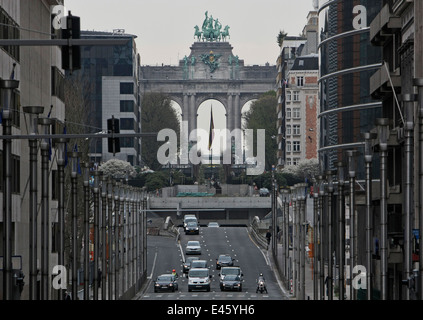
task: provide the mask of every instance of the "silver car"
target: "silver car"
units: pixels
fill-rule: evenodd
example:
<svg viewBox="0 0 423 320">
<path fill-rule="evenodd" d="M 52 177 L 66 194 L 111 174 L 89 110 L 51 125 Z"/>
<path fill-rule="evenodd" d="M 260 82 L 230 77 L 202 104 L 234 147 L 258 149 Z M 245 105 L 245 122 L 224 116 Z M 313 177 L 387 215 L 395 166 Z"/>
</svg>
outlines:
<svg viewBox="0 0 423 320">
<path fill-rule="evenodd" d="M 188 241 L 186 247 L 186 254 L 201 254 L 201 246 L 199 241 Z"/>
</svg>

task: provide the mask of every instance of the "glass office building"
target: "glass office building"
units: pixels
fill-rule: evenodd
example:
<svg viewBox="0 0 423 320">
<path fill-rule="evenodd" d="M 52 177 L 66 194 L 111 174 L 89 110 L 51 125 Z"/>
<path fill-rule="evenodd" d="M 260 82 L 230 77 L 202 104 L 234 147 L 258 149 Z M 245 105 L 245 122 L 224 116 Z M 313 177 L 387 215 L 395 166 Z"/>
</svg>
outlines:
<svg viewBox="0 0 423 320">
<path fill-rule="evenodd" d="M 364 139 L 361 135 L 375 127 L 375 119 L 381 116 L 381 102 L 373 99 L 370 94 L 370 86 L 369 79 L 381 65 L 381 49 L 372 45 L 369 38 L 369 24 L 379 12 L 381 7 L 381 0 L 345 0 L 339 1 L 333 0 L 328 2 L 321 1 L 319 9 L 320 39 L 319 47 L 320 67 L 320 111 L 319 115 L 320 123 L 320 135 L 319 156 L 322 172 L 335 168 L 337 161 L 345 160 L 344 153 L 347 149 L 357 149 L 362 152 Z M 362 177 L 363 173 L 358 172 L 358 178 Z M 359 162 L 364 162 L 361 156 Z"/>
</svg>

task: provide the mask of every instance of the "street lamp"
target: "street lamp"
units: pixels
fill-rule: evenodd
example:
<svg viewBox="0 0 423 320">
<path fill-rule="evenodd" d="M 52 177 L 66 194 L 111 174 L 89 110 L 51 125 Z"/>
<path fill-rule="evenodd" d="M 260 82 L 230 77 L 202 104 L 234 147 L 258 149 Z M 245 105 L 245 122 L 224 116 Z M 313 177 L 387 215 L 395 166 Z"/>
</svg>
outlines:
<svg viewBox="0 0 423 320">
<path fill-rule="evenodd" d="M 327 219 L 328 241 L 327 251 L 328 257 L 328 278 L 327 276 L 328 284 L 327 282 L 328 290 L 328 300 L 333 300 L 333 245 L 332 236 L 333 232 L 332 221 L 332 197 L 334 189 L 333 180 L 333 176 L 335 172 L 331 170 L 326 170 L 327 182 L 327 191 L 328 196 L 327 207 L 328 208 L 327 213 Z"/>
<path fill-rule="evenodd" d="M 3 140 L 3 184 L 4 188 L 3 193 L 3 237 L 4 241 L 3 246 L 3 294 L 5 300 L 12 300 L 12 218 L 12 160 L 11 139 L 7 138 Z M 14 106 L 13 95 L 13 91 L 19 87 L 19 81 L 15 80 L 0 80 L 0 88 L 2 92 L 3 101 L 1 101 L 2 113 L 3 136 L 11 136 L 12 134 L 11 130 L 13 110 L 10 108 Z"/>
<path fill-rule="evenodd" d="M 108 250 L 108 300 L 112 300 L 113 292 L 112 278 L 113 268 L 113 247 L 112 243 L 113 243 L 113 205 L 113 179 L 109 176 L 107 183 L 107 192 L 108 210 L 107 208 L 108 216 L 108 235 L 107 240 L 109 252 Z"/>
<path fill-rule="evenodd" d="M 90 224 L 89 219 L 90 213 L 89 190 L 90 173 L 90 169 L 92 165 L 90 162 L 84 162 L 83 167 L 83 178 L 84 200 L 84 300 L 90 300 L 89 292 L 89 288 L 90 254 L 89 255 L 90 249 Z"/>
<path fill-rule="evenodd" d="M 313 271 L 314 275 L 313 280 L 313 298 L 314 300 L 318 300 L 318 267 L 316 263 L 317 260 L 316 257 L 318 245 L 318 182 L 317 177 L 313 177 Z"/>
<path fill-rule="evenodd" d="M 325 283 L 324 272 L 325 274 L 324 257 L 324 243 L 323 238 L 324 234 L 323 207 L 323 197 L 325 193 L 325 176 L 320 175 L 319 177 L 318 175 L 319 195 L 318 207 L 319 209 L 319 254 L 320 262 L 319 266 L 320 274 L 320 294 L 321 300 L 325 300 L 325 290 L 324 292 Z"/>
<path fill-rule="evenodd" d="M 388 288 L 388 261 L 387 256 L 388 252 L 387 225 L 387 154 L 389 134 L 389 118 L 377 118 L 376 122 L 378 134 L 380 153 L 380 218 L 381 234 L 380 245 L 381 267 L 381 300 L 387 300 Z"/>
<path fill-rule="evenodd" d="M 99 191 L 99 187 L 100 173 L 96 165 L 93 172 L 94 180 L 93 188 L 94 206 L 94 250 L 93 259 L 94 263 L 93 278 L 93 285 L 94 291 L 93 296 L 93 300 L 98 300 L 98 267 L 99 245 Z"/>
<path fill-rule="evenodd" d="M 414 102 L 416 98 L 414 94 L 402 94 L 402 100 L 404 104 L 404 111 L 405 116 L 404 131 L 405 143 L 404 141 L 405 165 L 404 199 L 403 213 L 404 217 L 404 278 L 409 279 L 411 275 L 412 264 L 411 229 L 411 217 L 413 210 L 413 169 L 414 165 L 413 160 L 413 153 L 414 107 Z M 405 290 L 405 299 L 410 300 L 410 290 Z"/>
<path fill-rule="evenodd" d="M 337 257 L 339 265 L 339 275 L 338 279 L 339 295 L 339 300 L 344 300 L 344 293 L 345 289 L 344 284 L 344 275 L 345 253 L 345 223 L 344 192 L 345 176 L 344 163 L 340 160 L 337 164 L 338 195 L 337 203 L 338 221 L 338 253 Z"/>
<path fill-rule="evenodd" d="M 284 188 L 282 192 L 283 210 L 283 249 L 284 259 L 283 257 L 284 265 L 284 274 L 285 280 L 287 277 L 287 262 L 289 255 L 289 208 L 290 194 L 289 190 L 285 189 Z"/>
<path fill-rule="evenodd" d="M 305 212 L 306 201 L 305 203 L 306 198 L 305 194 L 306 194 L 307 183 L 299 183 L 297 188 L 298 192 L 298 197 L 300 204 L 300 221 L 299 225 L 300 233 L 299 231 L 300 239 L 300 300 L 305 300 L 305 256 L 306 252 L 305 247 L 306 225 Z"/>
<path fill-rule="evenodd" d="M 106 258 L 107 252 L 106 247 L 106 221 L 107 199 L 107 176 L 101 171 L 101 213 L 102 211 L 101 218 L 101 251 L 100 249 L 101 255 L 101 271 L 102 271 L 100 280 L 101 284 L 101 299 L 106 301 L 106 281 L 107 269 L 106 262 L 107 264 Z"/>
<path fill-rule="evenodd" d="M 45 300 L 49 299 L 49 243 L 50 239 L 49 234 L 50 229 L 49 220 L 49 154 L 50 142 L 48 138 L 41 139 L 41 170 L 42 184 L 41 197 L 42 201 L 41 230 L 41 299 Z M 45 136 L 50 134 L 50 127 L 53 122 L 51 118 L 41 118 L 37 120 L 42 127 L 42 132 Z"/>
<path fill-rule="evenodd" d="M 30 156 L 29 155 L 30 165 L 30 188 L 29 219 L 30 223 L 29 234 L 29 257 L 30 279 L 29 288 L 30 300 L 35 300 L 37 296 L 37 218 L 37 189 L 38 185 L 37 172 L 37 141 L 36 136 L 38 133 L 38 115 L 43 113 L 44 107 L 40 106 L 25 106 L 23 109 L 24 113 L 29 115 L 29 134 L 35 137 L 29 140 Z"/>
<path fill-rule="evenodd" d="M 64 186 L 65 179 L 65 175 L 64 170 L 66 163 L 65 146 L 69 139 L 61 138 L 55 140 L 57 148 L 57 156 L 58 178 L 58 184 L 59 188 L 58 193 L 58 211 L 59 233 L 59 240 L 58 257 L 58 261 L 59 265 L 65 265 L 65 205 L 64 207 L 65 199 L 65 184 Z M 63 293 L 63 289 L 59 288 L 59 301 L 64 299 Z"/>
<path fill-rule="evenodd" d="M 356 230 L 355 199 L 355 188 L 356 168 L 356 164 L 357 150 L 348 150 L 346 152 L 348 160 L 348 165 L 349 185 L 350 189 L 349 196 L 349 206 L 350 228 L 349 227 L 350 235 L 350 251 L 349 249 L 350 257 L 350 300 L 355 300 L 355 292 L 352 283 L 353 269 L 357 262 L 356 259 L 356 237 L 357 239 Z"/>
<path fill-rule="evenodd" d="M 77 272 L 77 258 L 78 254 L 77 229 L 77 215 L 78 211 L 77 204 L 77 182 L 78 164 L 78 160 L 81 154 L 80 152 L 73 151 L 68 153 L 70 159 L 71 169 L 71 183 L 72 205 L 72 297 L 75 301 L 78 293 Z"/>
<path fill-rule="evenodd" d="M 364 135 L 365 142 L 364 155 L 365 167 L 366 198 L 366 267 L 367 301 L 372 299 L 373 284 L 372 283 L 373 274 L 372 265 L 372 218 L 372 177 L 371 168 L 373 159 L 373 155 L 372 140 L 376 139 L 377 135 L 375 133 L 366 132 Z"/>
<path fill-rule="evenodd" d="M 418 87 L 418 108 L 417 112 L 419 125 L 418 126 L 418 134 L 419 138 L 418 147 L 418 156 L 419 160 L 418 167 L 418 191 L 415 198 L 418 198 L 419 213 L 416 218 L 419 222 L 420 235 L 423 231 L 423 169 L 423 78 L 414 78 L 413 81 L 414 86 Z M 418 286 L 417 284 L 419 300 L 423 300 L 423 250 L 421 249 L 419 251 L 419 269 Z M 419 240 L 420 248 L 422 247 L 422 237 L 420 236 Z"/>
<path fill-rule="evenodd" d="M 290 187 L 291 191 L 292 209 L 292 236 L 293 242 L 292 246 L 293 254 L 292 275 L 293 293 L 295 297 L 298 293 L 297 288 L 297 258 L 298 242 L 297 233 L 298 235 L 297 222 L 298 218 L 297 217 L 297 212 L 298 208 L 297 201 L 297 195 L 296 188 L 297 190 L 297 185 L 295 184 L 294 186 Z"/>
</svg>

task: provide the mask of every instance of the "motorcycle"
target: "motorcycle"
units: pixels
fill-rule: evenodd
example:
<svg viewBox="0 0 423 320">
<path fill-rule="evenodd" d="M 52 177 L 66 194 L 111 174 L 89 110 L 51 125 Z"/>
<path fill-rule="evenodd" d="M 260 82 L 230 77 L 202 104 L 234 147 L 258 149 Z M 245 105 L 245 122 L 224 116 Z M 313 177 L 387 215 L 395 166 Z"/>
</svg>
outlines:
<svg viewBox="0 0 423 320">
<path fill-rule="evenodd" d="M 257 286 L 256 293 L 259 292 L 261 293 L 266 292 L 267 294 L 267 289 L 266 287 L 264 278 L 259 278 L 257 282 Z"/>
</svg>

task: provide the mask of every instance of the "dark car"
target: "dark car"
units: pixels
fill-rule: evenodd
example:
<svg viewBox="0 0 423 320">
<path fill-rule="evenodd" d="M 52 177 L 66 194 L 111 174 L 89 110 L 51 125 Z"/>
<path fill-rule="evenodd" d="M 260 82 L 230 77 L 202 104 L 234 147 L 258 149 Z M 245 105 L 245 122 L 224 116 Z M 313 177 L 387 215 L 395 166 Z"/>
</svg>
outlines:
<svg viewBox="0 0 423 320">
<path fill-rule="evenodd" d="M 266 188 L 261 188 L 259 192 L 261 198 L 262 197 L 266 197 L 270 196 L 270 193 L 268 189 Z"/>
<path fill-rule="evenodd" d="M 200 258 L 198 257 L 188 257 L 183 265 L 183 273 L 188 273 L 189 269 L 190 271 L 192 261 L 197 260 Z"/>
<path fill-rule="evenodd" d="M 219 256 L 216 260 L 216 269 L 220 269 L 222 267 L 233 266 L 233 261 L 236 259 L 233 259 L 230 255 L 222 254 L 223 255 L 219 255 Z"/>
<path fill-rule="evenodd" d="M 199 234 L 199 227 L 197 223 L 195 222 L 188 222 L 186 227 L 185 230 L 185 234 Z"/>
<path fill-rule="evenodd" d="M 173 292 L 177 290 L 178 290 L 178 284 L 175 276 L 171 274 L 163 274 L 158 276 L 156 280 L 154 282 L 154 292 L 165 291 L 169 291 Z"/>
<path fill-rule="evenodd" d="M 240 276 L 239 275 L 235 275 L 229 274 L 230 275 L 226 275 L 222 281 L 220 283 L 220 287 L 221 291 L 230 290 L 242 291 L 242 281 Z"/>
</svg>

